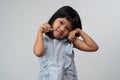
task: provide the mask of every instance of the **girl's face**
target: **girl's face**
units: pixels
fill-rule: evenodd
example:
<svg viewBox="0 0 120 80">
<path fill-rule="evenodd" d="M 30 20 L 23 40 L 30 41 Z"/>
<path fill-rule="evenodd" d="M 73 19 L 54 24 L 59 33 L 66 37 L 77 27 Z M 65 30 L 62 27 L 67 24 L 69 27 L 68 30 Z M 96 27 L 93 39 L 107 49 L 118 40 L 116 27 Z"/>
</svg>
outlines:
<svg viewBox="0 0 120 80">
<path fill-rule="evenodd" d="M 72 30 L 72 26 L 70 22 L 65 18 L 57 18 L 53 23 L 52 28 L 53 26 L 53 34 L 54 38 L 59 39 L 59 40 L 65 38 L 70 34 L 68 33 Z"/>
</svg>

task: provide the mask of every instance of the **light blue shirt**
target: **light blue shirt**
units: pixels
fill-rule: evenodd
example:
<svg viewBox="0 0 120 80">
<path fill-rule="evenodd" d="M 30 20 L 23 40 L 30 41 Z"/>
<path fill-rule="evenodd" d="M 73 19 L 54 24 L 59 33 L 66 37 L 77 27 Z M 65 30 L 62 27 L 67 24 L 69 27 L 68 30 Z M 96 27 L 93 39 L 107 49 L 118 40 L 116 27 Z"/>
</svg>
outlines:
<svg viewBox="0 0 120 80">
<path fill-rule="evenodd" d="M 75 67 L 74 59 L 73 44 L 68 42 L 67 43 L 67 39 L 59 40 L 55 39 L 51 39 L 47 36 L 44 35 L 44 40 L 45 52 L 43 56 L 41 57 L 39 57 L 40 68 L 39 79 L 40 80 L 77 80 L 76 68 Z"/>
</svg>

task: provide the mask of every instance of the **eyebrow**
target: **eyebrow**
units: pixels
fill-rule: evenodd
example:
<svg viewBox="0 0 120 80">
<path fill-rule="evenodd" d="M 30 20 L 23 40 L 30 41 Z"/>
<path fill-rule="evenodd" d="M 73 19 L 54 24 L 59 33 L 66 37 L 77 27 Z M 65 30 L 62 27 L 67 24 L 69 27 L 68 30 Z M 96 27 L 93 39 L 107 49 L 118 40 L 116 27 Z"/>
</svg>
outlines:
<svg viewBox="0 0 120 80">
<path fill-rule="evenodd" d="M 64 22 L 67 22 L 63 19 L 60 19 Z"/>
</svg>

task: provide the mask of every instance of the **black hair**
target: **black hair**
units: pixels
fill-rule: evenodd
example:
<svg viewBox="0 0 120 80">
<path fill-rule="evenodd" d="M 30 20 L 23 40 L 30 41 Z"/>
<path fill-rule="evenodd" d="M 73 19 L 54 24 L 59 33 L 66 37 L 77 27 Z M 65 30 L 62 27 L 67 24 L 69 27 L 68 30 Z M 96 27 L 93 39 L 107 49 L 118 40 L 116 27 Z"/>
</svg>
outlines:
<svg viewBox="0 0 120 80">
<path fill-rule="evenodd" d="M 62 7 L 55 12 L 48 22 L 48 25 L 49 23 L 52 27 L 52 25 L 57 18 L 65 18 L 69 21 L 71 22 L 72 26 L 73 29 L 78 28 L 82 29 L 82 25 L 81 22 L 80 17 L 76 10 L 69 6 L 64 6 Z M 45 34 L 52 38 L 53 36 L 52 32 L 48 32 L 46 33 Z M 80 35 L 76 35 L 77 37 Z"/>
</svg>

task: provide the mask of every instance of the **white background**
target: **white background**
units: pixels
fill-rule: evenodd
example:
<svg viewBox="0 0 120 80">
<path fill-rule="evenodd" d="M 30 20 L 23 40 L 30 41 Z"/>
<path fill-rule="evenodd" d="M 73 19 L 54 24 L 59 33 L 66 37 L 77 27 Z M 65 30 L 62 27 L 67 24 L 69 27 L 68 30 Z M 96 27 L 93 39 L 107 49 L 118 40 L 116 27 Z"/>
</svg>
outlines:
<svg viewBox="0 0 120 80">
<path fill-rule="evenodd" d="M 67 5 L 69 5 L 76 9 L 81 17 L 82 22 L 83 26 L 83 30 L 87 33 L 97 42 L 99 46 L 99 50 L 96 52 L 86 52 L 80 51 L 75 49 L 75 59 L 78 75 L 79 80 L 120 80 L 120 63 L 119 59 L 120 55 L 120 46 L 119 42 L 120 40 L 118 30 L 119 32 L 120 26 L 120 1 L 118 0 L 42 0 L 0 0 L 0 80 L 36 80 L 38 79 L 39 67 L 38 59 L 33 53 L 33 46 L 37 33 L 37 31 L 40 26 L 43 22 L 47 22 L 52 15 L 56 10 L 62 6 Z"/>
</svg>

